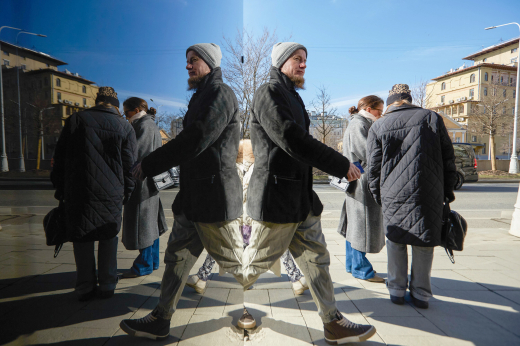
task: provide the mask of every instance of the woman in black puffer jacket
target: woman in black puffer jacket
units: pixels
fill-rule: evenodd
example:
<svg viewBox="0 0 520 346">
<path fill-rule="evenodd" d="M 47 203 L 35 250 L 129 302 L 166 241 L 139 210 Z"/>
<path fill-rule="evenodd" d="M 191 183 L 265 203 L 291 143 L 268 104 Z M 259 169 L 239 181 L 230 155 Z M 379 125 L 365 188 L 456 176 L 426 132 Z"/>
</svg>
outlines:
<svg viewBox="0 0 520 346">
<path fill-rule="evenodd" d="M 377 203 L 382 206 L 384 227 L 387 240 L 388 268 L 387 286 L 390 292 L 392 302 L 403 305 L 407 286 L 407 245 L 412 245 L 412 258 L 411 281 L 409 285 L 412 301 L 418 308 L 428 308 L 428 301 L 432 295 L 430 280 L 434 247 L 441 244 L 441 237 L 443 206 L 446 197 L 451 203 L 455 198 L 453 191 L 456 180 L 456 170 L 453 146 L 441 116 L 433 111 L 413 105 L 409 87 L 405 84 L 396 84 L 392 89 L 387 100 L 388 107 L 384 117 L 375 123 L 370 129 L 367 141 L 368 180 L 371 193 Z"/>
</svg>

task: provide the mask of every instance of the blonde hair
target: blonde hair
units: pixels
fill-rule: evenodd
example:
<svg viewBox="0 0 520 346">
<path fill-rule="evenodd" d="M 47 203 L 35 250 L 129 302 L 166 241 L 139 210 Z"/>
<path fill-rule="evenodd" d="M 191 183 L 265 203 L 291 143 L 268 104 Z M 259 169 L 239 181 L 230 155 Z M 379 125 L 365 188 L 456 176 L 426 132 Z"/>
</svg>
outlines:
<svg viewBox="0 0 520 346">
<path fill-rule="evenodd" d="M 404 104 L 411 105 L 413 104 L 409 101 L 405 99 L 401 99 L 401 100 L 396 101 L 393 103 L 387 106 L 385 113 L 381 116 L 385 116 L 387 113 L 390 106 L 393 106 L 398 107 L 403 105 Z"/>
<path fill-rule="evenodd" d="M 123 117 L 119 110 L 119 108 L 115 106 L 108 102 L 102 101 L 96 103 L 96 106 L 102 106 L 106 108 L 115 108 L 117 112 L 120 117 Z"/>
</svg>

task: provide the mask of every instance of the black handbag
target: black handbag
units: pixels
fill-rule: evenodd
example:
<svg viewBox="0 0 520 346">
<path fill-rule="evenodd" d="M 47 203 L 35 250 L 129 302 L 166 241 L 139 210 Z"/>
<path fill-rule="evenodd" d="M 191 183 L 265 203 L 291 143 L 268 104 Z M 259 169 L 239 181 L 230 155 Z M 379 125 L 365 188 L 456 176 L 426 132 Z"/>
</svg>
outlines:
<svg viewBox="0 0 520 346">
<path fill-rule="evenodd" d="M 44 217 L 43 224 L 44 229 L 46 238 L 46 244 L 49 246 L 55 246 L 54 257 L 55 259 L 57 257 L 64 243 L 68 241 L 67 238 L 67 234 L 64 219 L 64 207 L 63 202 L 60 201 L 59 206 L 53 209 Z"/>
<path fill-rule="evenodd" d="M 455 263 L 453 251 L 462 251 L 465 237 L 467 233 L 467 222 L 460 214 L 450 208 L 447 198 L 444 205 L 443 220 L 443 226 L 441 236 L 441 243 L 452 263 Z"/>
<path fill-rule="evenodd" d="M 153 177 L 153 181 L 156 188 L 159 191 L 166 189 L 175 185 L 176 175 L 173 169 L 174 168 L 169 169 L 169 170 L 158 175 Z"/>
</svg>

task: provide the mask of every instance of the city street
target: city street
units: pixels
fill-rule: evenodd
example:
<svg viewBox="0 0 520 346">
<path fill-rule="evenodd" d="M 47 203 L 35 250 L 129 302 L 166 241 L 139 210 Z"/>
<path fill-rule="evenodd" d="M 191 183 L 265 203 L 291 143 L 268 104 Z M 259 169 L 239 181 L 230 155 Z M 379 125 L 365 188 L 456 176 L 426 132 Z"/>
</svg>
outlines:
<svg viewBox="0 0 520 346">
<path fill-rule="evenodd" d="M 44 215 L 58 204 L 48 186 L 12 182 L 13 191 L 2 185 L 0 196 L 0 344 L 17 345 L 51 344 L 66 345 L 275 345 L 325 345 L 322 323 L 309 291 L 300 296 L 295 296 L 285 273 L 280 279 L 271 273 L 264 274 L 254 287 L 257 300 L 251 312 L 257 321 L 257 328 L 247 333 L 234 326 L 242 313 L 242 289 L 230 275 L 219 276 L 216 265 L 204 295 L 200 295 L 186 287 L 171 324 L 171 338 L 161 342 L 131 338 L 119 329 L 119 322 L 126 318 L 140 318 L 149 313 L 157 303 L 164 264 L 150 276 L 120 280 L 113 298 L 106 300 L 95 299 L 87 302 L 78 302 L 74 294 L 75 266 L 71 243 L 65 244 L 58 257 L 53 259 L 53 248 L 46 246 L 42 225 Z M 520 239 L 508 234 L 519 183 L 479 184 L 465 184 L 456 194 L 456 201 L 450 206 L 467 218 L 469 229 L 464 251 L 455 253 L 456 264 L 452 264 L 442 248 L 436 248 L 432 274 L 434 296 L 427 310 L 415 309 L 407 297 L 407 304 L 400 306 L 391 304 L 385 285 L 355 279 L 344 269 L 345 251 L 344 238 L 335 232 L 345 194 L 326 185 L 316 185 L 315 189 L 325 206 L 322 216 L 322 224 L 331 257 L 330 273 L 335 284 L 335 292 L 338 308 L 353 322 L 374 324 L 378 333 L 363 345 L 520 345 Z M 121 273 L 129 268 L 138 251 L 127 251 L 120 242 L 118 252 L 118 268 Z M 386 277 L 386 248 L 381 253 L 367 255 L 379 275 Z M 178 189 L 160 192 L 169 226 L 174 222 L 170 208 Z M 165 248 L 169 232 L 161 237 L 161 253 Z M 205 251 L 191 272 L 195 274 L 205 257 Z"/>
</svg>

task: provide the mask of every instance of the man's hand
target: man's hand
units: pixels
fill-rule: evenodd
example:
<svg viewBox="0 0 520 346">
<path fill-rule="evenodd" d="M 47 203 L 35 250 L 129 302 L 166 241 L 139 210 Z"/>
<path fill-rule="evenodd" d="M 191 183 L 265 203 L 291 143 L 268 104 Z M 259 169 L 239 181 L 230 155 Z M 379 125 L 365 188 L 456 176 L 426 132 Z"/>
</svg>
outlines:
<svg viewBox="0 0 520 346">
<path fill-rule="evenodd" d="M 347 176 L 347 180 L 350 182 L 358 179 L 361 177 L 361 173 L 359 169 L 352 163 L 350 163 L 350 167 Z"/>
<path fill-rule="evenodd" d="M 142 181 L 146 178 L 141 168 L 141 162 L 136 162 L 131 169 L 131 174 L 133 175 L 134 179 Z"/>
</svg>

